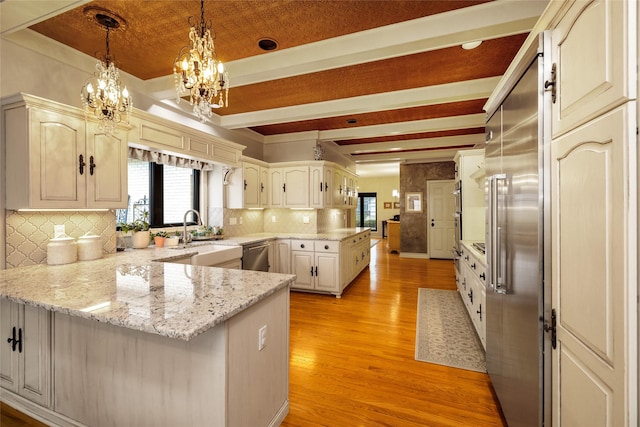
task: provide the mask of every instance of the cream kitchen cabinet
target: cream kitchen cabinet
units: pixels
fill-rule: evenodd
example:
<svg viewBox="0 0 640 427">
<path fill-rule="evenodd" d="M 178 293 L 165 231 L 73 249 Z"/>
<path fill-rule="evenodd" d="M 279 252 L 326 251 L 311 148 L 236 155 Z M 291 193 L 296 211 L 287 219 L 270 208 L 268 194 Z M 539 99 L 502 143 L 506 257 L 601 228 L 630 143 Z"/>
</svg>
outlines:
<svg viewBox="0 0 640 427">
<path fill-rule="evenodd" d="M 309 192 L 309 168 L 306 164 L 299 166 L 274 167 L 269 169 L 270 207 L 296 208 L 308 208 L 310 199 Z"/>
<path fill-rule="evenodd" d="M 127 150 L 126 130 L 122 129 L 110 136 L 98 131 L 97 124 L 91 121 L 86 121 L 81 114 L 73 109 L 23 94 L 20 101 L 5 105 L 3 109 L 5 122 L 6 154 L 6 174 L 11 176 L 14 184 L 6 188 L 6 206 L 10 209 L 33 208 L 125 208 L 127 204 Z"/>
<path fill-rule="evenodd" d="M 242 167 L 235 170 L 230 174 L 229 182 L 226 187 L 227 203 L 227 207 L 231 209 L 254 208 L 263 208 L 268 206 L 269 202 L 268 198 L 269 190 L 269 172 L 268 165 L 260 165 L 243 161 Z"/>
<path fill-rule="evenodd" d="M 333 185 L 333 168 L 322 165 L 310 166 L 309 177 L 310 175 L 310 187 L 311 191 L 310 196 L 310 207 L 320 209 L 325 208 L 329 208 L 333 206 L 333 198 L 334 194 Z"/>
<path fill-rule="evenodd" d="M 45 407 L 51 407 L 51 326 L 50 313 L 46 310 L 1 299 L 0 304 L 0 374 L 0 387 Z"/>
<path fill-rule="evenodd" d="M 276 239 L 273 245 L 273 257 L 274 267 L 272 272 L 287 274 L 290 274 L 291 269 L 290 265 L 291 259 L 291 241 L 288 239 Z"/>
<path fill-rule="evenodd" d="M 475 149 L 471 150 L 458 151 L 454 157 L 454 160 L 456 164 L 455 177 L 460 185 L 461 198 L 460 196 L 462 225 L 461 226 L 462 234 L 461 239 L 472 241 L 485 241 L 485 201 L 484 188 L 480 188 L 472 177 L 472 175 L 480 170 L 484 163 L 484 149 Z M 461 220 L 458 217 L 456 221 Z"/>
<path fill-rule="evenodd" d="M 339 253 L 339 242 L 335 241 L 321 240 L 292 240 L 291 263 L 292 269 L 291 274 L 295 274 L 297 278 L 292 288 L 309 291 L 314 291 L 334 294 L 339 298 L 341 294 L 341 289 L 339 280 L 340 276 Z"/>
<path fill-rule="evenodd" d="M 473 250 L 465 243 L 462 247 L 460 262 L 460 270 L 456 276 L 458 290 L 482 344 L 486 349 L 486 263 L 481 254 Z"/>
<path fill-rule="evenodd" d="M 345 287 L 368 265 L 370 260 L 370 232 L 368 231 L 350 237 L 342 241 L 341 246 L 341 274 L 340 278 L 341 286 Z"/>
</svg>

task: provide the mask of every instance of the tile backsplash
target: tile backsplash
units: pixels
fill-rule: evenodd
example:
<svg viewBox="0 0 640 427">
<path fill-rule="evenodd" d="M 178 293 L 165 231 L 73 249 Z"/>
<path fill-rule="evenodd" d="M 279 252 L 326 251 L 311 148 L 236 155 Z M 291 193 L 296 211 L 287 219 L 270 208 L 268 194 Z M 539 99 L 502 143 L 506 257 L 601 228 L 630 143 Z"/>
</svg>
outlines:
<svg viewBox="0 0 640 427">
<path fill-rule="evenodd" d="M 7 268 L 46 263 L 47 245 L 49 241 L 54 235 L 54 225 L 64 224 L 67 235 L 77 238 L 89 232 L 96 235 L 102 236 L 103 253 L 112 253 L 116 251 L 116 220 L 114 211 L 84 212 L 22 212 L 6 210 L 6 252 L 7 256 L 6 263 Z"/>
</svg>

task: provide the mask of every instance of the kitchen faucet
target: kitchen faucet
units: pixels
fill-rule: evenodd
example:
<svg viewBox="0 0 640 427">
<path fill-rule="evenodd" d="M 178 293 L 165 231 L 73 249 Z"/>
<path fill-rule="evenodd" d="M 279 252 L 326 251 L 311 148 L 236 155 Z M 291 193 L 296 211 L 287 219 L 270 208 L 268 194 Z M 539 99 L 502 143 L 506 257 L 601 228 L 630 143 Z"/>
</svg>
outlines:
<svg viewBox="0 0 640 427">
<path fill-rule="evenodd" d="M 191 240 L 190 237 L 191 236 L 187 237 L 187 217 L 189 213 L 195 213 L 195 214 L 197 218 L 197 225 L 201 225 L 202 224 L 200 215 L 198 211 L 194 209 L 190 209 L 185 212 L 183 220 L 183 244 L 185 248 L 187 244 Z"/>
</svg>

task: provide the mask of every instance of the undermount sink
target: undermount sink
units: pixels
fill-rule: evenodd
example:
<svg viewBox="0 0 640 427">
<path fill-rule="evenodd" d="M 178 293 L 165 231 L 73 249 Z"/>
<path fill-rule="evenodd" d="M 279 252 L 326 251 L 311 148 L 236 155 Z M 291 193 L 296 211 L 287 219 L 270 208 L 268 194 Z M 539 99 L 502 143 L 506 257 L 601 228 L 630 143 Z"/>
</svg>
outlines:
<svg viewBox="0 0 640 427">
<path fill-rule="evenodd" d="M 198 253 L 186 258 L 169 261 L 170 262 L 204 266 L 214 266 L 229 262 L 229 261 L 238 260 L 242 257 L 242 246 L 216 245 L 203 245 L 193 247 Z"/>
</svg>

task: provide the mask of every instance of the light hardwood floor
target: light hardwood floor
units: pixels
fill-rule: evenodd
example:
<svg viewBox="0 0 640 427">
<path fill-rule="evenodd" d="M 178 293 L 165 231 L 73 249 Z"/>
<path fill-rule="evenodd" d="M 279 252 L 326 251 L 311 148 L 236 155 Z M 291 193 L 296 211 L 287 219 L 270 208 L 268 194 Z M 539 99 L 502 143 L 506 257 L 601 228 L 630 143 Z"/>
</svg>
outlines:
<svg viewBox="0 0 640 427">
<path fill-rule="evenodd" d="M 412 426 L 474 426 L 505 426 L 491 391 L 489 377 L 485 374 L 414 361 L 416 311 L 418 287 L 455 290 L 455 277 L 452 261 L 402 258 L 397 254 L 388 254 L 387 243 L 384 239 L 372 248 L 371 266 L 361 273 L 340 299 L 329 296 L 295 292 L 291 293 L 290 380 L 290 412 L 282 425 L 286 427 L 325 426 L 329 427 Z M 30 426 L 30 420 L 21 414 L 9 413 L 3 404 L 0 426 Z"/>
</svg>

